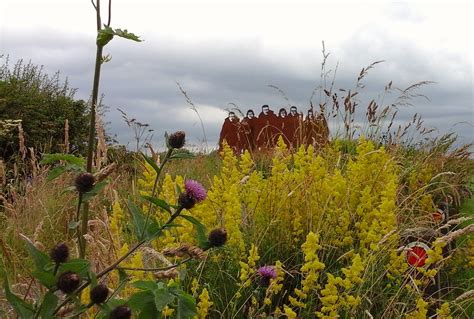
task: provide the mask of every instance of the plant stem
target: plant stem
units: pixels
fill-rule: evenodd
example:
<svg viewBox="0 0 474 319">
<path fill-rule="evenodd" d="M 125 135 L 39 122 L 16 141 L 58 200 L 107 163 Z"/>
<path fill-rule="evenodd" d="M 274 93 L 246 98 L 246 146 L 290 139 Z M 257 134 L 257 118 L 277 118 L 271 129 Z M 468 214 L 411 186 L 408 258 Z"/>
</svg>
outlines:
<svg viewBox="0 0 474 319">
<path fill-rule="evenodd" d="M 93 155 L 95 147 L 95 134 L 96 110 L 98 98 L 100 75 L 102 60 L 103 46 L 97 43 L 95 66 L 92 93 L 90 116 L 88 148 L 87 159 L 87 172 L 91 173 L 92 171 Z M 83 235 L 87 234 L 88 229 L 89 209 L 89 203 L 85 202 L 81 218 L 81 228 L 79 232 L 80 239 L 79 244 L 80 252 L 79 257 L 84 259 L 86 252 L 86 242 Z M 100 0 L 97 0 L 96 9 L 97 31 L 99 32 L 101 29 L 100 4 Z"/>
<path fill-rule="evenodd" d="M 158 181 L 164 166 L 167 162 L 171 156 L 173 152 L 173 148 L 169 148 L 160 166 L 155 178 L 154 183 L 152 190 L 151 197 L 154 197 L 157 189 Z M 153 206 L 151 202 L 150 201 L 147 214 L 144 227 L 141 235 L 139 236 L 143 237 L 144 235 L 145 230 L 148 224 L 150 216 L 151 216 Z"/>
<path fill-rule="evenodd" d="M 78 201 L 76 213 L 76 226 L 77 238 L 77 242 L 79 247 L 79 251 L 82 251 L 82 240 L 81 229 L 79 228 L 80 218 L 80 212 L 82 201 L 83 195 L 81 191 L 78 196 Z"/>
</svg>

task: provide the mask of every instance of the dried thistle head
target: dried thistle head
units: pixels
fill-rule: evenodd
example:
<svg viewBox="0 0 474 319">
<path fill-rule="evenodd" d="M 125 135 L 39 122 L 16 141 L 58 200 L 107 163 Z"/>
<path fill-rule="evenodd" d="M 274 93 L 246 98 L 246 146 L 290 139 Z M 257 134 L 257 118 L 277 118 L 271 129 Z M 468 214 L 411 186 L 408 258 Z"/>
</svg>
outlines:
<svg viewBox="0 0 474 319">
<path fill-rule="evenodd" d="M 66 294 L 69 294 L 75 291 L 79 286 L 81 282 L 81 278 L 80 277 L 77 273 L 70 271 L 66 271 L 59 276 L 56 284 L 59 290 Z"/>
<path fill-rule="evenodd" d="M 179 149 L 183 147 L 185 143 L 185 132 L 183 131 L 177 131 L 169 136 L 168 141 L 169 146 L 174 149 Z"/>
<path fill-rule="evenodd" d="M 66 262 L 69 256 L 69 250 L 68 246 L 64 243 L 60 243 L 51 249 L 50 256 L 51 260 L 57 264 L 63 263 Z"/>
<path fill-rule="evenodd" d="M 76 190 L 80 193 L 86 193 L 92 190 L 94 186 L 95 182 L 95 178 L 91 173 L 85 172 L 78 175 L 75 180 L 75 184 Z"/>
<path fill-rule="evenodd" d="M 103 284 L 100 284 L 96 286 L 90 291 L 90 300 L 95 304 L 100 304 L 106 301 L 109 294 L 109 290 L 107 286 Z"/>
<path fill-rule="evenodd" d="M 211 231 L 208 236 L 208 240 L 210 245 L 210 247 L 220 247 L 224 245 L 227 241 L 227 232 L 225 228 L 218 228 Z"/>
<path fill-rule="evenodd" d="M 110 314 L 110 319 L 130 319 L 132 315 L 132 311 L 131 310 L 128 306 L 124 305 L 122 305 L 115 308 L 114 308 Z"/>
</svg>

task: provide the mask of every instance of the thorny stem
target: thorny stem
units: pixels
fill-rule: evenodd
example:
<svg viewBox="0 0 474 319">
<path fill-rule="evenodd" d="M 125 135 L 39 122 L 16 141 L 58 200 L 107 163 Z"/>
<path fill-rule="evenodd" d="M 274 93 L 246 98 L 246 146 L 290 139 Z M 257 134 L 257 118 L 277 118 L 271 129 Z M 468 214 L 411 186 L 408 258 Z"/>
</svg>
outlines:
<svg viewBox="0 0 474 319">
<path fill-rule="evenodd" d="M 145 239 L 138 242 L 116 261 L 96 275 L 97 280 L 112 271 L 118 267 L 120 263 L 128 257 L 145 244 L 148 240 Z M 66 298 L 55 310 L 53 314 L 56 314 L 62 307 L 70 302 L 73 296 L 79 293 L 87 287 L 91 282 L 90 280 L 86 280 L 82 285 L 77 288 L 75 292 Z M 179 216 L 183 209 L 183 207 L 179 207 L 173 214 L 165 224 L 159 229 L 157 233 L 160 233 L 171 224 L 172 224 L 175 219 Z"/>
</svg>

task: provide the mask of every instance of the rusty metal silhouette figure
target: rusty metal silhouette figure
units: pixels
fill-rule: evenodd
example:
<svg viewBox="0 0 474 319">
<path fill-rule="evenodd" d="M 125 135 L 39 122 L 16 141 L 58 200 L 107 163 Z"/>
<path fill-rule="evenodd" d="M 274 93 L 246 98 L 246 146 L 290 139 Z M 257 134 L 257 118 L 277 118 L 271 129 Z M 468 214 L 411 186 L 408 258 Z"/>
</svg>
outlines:
<svg viewBox="0 0 474 319">
<path fill-rule="evenodd" d="M 277 117 L 268 105 L 263 105 L 258 118 L 252 109 L 248 110 L 245 117 L 240 121 L 234 112 L 229 112 L 229 116 L 225 120 L 220 134 L 219 143 L 219 150 L 222 150 L 224 139 L 231 148 L 235 154 L 239 154 L 246 150 L 252 151 L 257 150 L 266 150 L 274 147 L 281 136 L 289 148 L 296 149 L 301 145 L 312 145 L 316 148 L 320 148 L 328 143 L 329 135 L 329 130 L 327 122 L 323 114 L 321 113 L 314 115 L 312 107 L 308 110 L 305 118 L 303 120 L 303 114 L 298 112 L 297 106 L 291 106 L 289 115 L 284 107 L 280 109 Z"/>
<path fill-rule="evenodd" d="M 225 120 L 222 127 L 219 140 L 219 151 L 223 150 L 223 145 L 224 139 L 234 152 L 236 154 L 241 153 L 242 147 L 242 127 L 239 119 L 234 112 L 229 112 L 228 116 Z"/>
</svg>

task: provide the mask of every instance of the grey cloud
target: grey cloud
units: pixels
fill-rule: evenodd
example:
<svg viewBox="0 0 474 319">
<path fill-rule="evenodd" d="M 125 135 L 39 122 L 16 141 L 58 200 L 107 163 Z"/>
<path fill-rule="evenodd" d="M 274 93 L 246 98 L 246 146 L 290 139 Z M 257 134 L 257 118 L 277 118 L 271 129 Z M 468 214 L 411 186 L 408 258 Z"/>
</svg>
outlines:
<svg viewBox="0 0 474 319">
<path fill-rule="evenodd" d="M 276 85 L 285 91 L 293 104 L 299 105 L 302 112 L 307 108 L 312 90 L 319 84 L 320 57 L 315 54 L 311 60 L 300 62 L 308 66 L 304 72 L 298 72 L 285 60 L 275 63 L 264 53 L 261 43 L 255 40 L 239 43 L 206 42 L 191 45 L 167 39 L 157 38 L 138 43 L 115 39 L 106 49 L 112 56 L 112 61 L 103 66 L 102 73 L 101 91 L 105 96 L 104 103 L 110 107 L 105 119 L 111 122 L 109 129 L 118 136 L 120 142 L 126 143 L 131 140 L 131 132 L 123 121 L 116 107 L 124 109 L 129 115 L 149 124 L 156 130 L 156 144 L 162 145 L 161 135 L 166 131 L 185 128 L 193 143 L 199 145 L 202 138 L 201 128 L 197 117 L 186 103 L 175 82 L 180 82 L 202 114 L 210 146 L 216 145 L 221 123 L 206 119 L 218 116 L 218 111 L 229 107 L 228 102 L 235 102 L 244 112 L 248 107 L 258 111 L 262 104 L 270 104 L 275 110 L 287 103 L 276 90 L 267 87 L 268 83 Z M 413 40 L 400 38 L 377 30 L 362 30 L 341 47 L 335 48 L 329 60 L 328 68 L 334 69 L 336 61 L 340 61 L 335 88 L 352 88 L 361 68 L 376 60 L 385 59 L 385 63 L 376 66 L 364 80 L 366 87 L 360 95 L 362 109 L 370 99 L 383 93 L 384 86 L 392 79 L 397 87 L 404 88 L 417 81 L 432 80 L 438 83 L 421 88 L 419 92 L 431 98 L 431 103 L 420 98 L 413 101 L 415 107 L 400 108 L 399 119 L 404 120 L 410 119 L 416 111 L 423 115 L 428 125 L 436 126 L 443 132 L 448 131 L 457 122 L 468 121 L 470 125 L 457 125 L 452 128 L 468 141 L 472 139 L 472 66 L 461 57 L 453 56 L 439 52 L 432 56 L 415 48 Z M 49 37 L 32 34 L 31 38 L 40 39 L 33 42 L 21 42 L 22 35 L 8 35 L 2 42 L 2 51 L 12 54 L 12 58 L 31 58 L 35 64 L 44 64 L 49 73 L 58 70 L 68 76 L 72 86 L 79 88 L 78 97 L 87 99 L 91 86 L 94 52 L 93 40 L 81 37 L 73 41 L 63 34 L 48 31 Z M 318 103 L 319 93 L 314 101 Z M 222 111 L 222 121 L 226 115 Z"/>
</svg>

